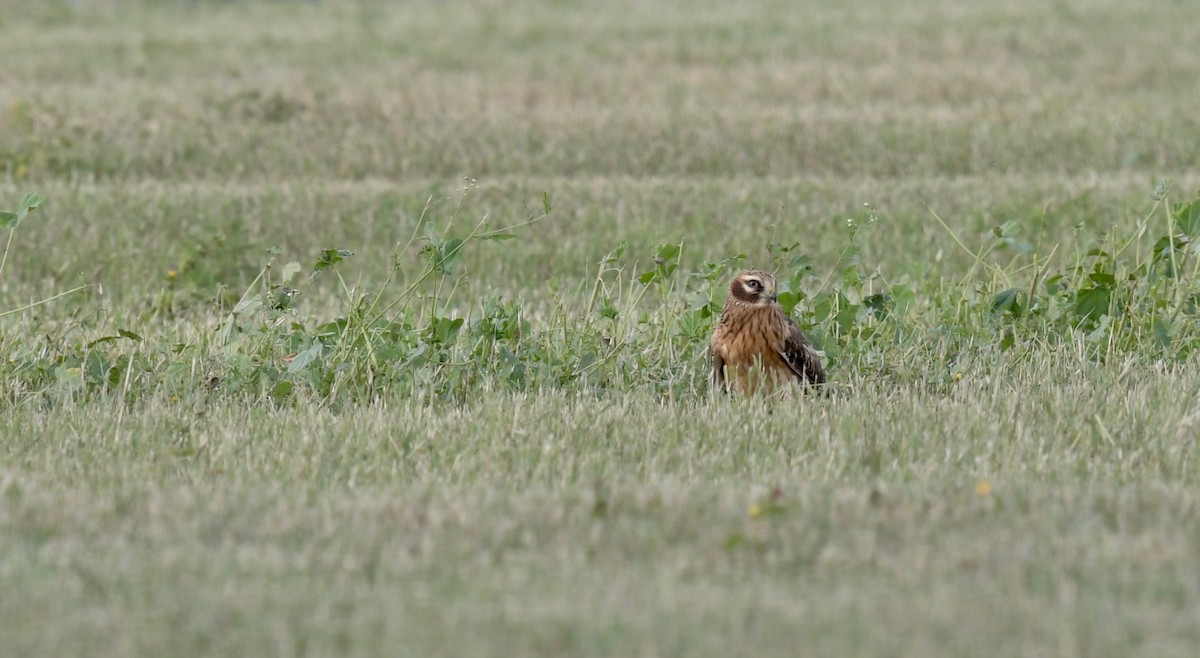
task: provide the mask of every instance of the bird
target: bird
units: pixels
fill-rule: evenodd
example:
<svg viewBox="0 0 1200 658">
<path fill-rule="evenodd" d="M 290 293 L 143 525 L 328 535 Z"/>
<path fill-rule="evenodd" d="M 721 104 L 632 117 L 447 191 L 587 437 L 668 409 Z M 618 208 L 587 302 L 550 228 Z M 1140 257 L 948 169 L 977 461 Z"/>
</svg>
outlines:
<svg viewBox="0 0 1200 658">
<path fill-rule="evenodd" d="M 735 390 L 744 394 L 771 393 L 779 389 L 781 385 L 820 388 L 825 384 L 826 376 L 818 353 L 796 323 L 783 310 L 777 299 L 775 277 L 768 273 L 752 269 L 740 272 L 730 283 L 720 320 L 713 333 L 710 344 L 713 384 L 727 391 Z"/>
</svg>

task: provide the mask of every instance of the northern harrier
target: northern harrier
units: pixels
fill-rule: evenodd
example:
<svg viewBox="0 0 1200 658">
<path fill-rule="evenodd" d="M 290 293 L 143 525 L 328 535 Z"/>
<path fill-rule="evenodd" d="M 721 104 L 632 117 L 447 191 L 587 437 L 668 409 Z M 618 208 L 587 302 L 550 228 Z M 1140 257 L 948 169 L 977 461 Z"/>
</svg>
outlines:
<svg viewBox="0 0 1200 658">
<path fill-rule="evenodd" d="M 783 310 L 777 301 L 775 280 L 772 275 L 756 270 L 747 270 L 735 277 L 730 284 L 720 321 L 713 334 L 711 344 L 714 383 L 727 390 L 732 389 L 749 394 L 762 390 L 767 393 L 774 391 L 780 384 L 797 384 L 819 387 L 825 383 L 825 375 L 818 354 L 796 324 Z"/>
</svg>

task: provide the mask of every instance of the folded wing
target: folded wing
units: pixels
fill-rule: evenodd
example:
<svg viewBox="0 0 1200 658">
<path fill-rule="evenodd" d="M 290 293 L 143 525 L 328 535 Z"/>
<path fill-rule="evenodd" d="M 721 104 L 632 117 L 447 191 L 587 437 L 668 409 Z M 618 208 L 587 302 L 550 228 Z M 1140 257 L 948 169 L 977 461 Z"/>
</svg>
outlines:
<svg viewBox="0 0 1200 658">
<path fill-rule="evenodd" d="M 797 325 L 791 319 L 787 317 L 787 329 L 782 351 L 782 357 L 792 371 L 805 382 L 815 387 L 821 386 L 825 383 L 826 379 L 819 355 Z"/>
</svg>

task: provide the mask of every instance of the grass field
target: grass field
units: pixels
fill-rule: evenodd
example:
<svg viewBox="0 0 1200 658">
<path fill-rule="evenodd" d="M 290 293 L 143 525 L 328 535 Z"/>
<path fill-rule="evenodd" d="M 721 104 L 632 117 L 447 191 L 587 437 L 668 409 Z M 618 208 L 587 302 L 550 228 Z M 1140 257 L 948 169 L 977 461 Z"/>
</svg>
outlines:
<svg viewBox="0 0 1200 658">
<path fill-rule="evenodd" d="M 36 205 L 0 240 L 0 578 L 0 655 L 7 656 L 563 656 L 1192 656 L 1200 642 L 1200 332 L 1199 237 L 1200 15 L 1188 2 L 1157 3 L 1152 10 L 1115 0 L 631 2 L 0 2 L 0 211 Z M 785 302 L 827 356 L 830 396 L 731 400 L 709 390 L 705 345 L 731 273 L 750 264 L 778 272 Z"/>
</svg>

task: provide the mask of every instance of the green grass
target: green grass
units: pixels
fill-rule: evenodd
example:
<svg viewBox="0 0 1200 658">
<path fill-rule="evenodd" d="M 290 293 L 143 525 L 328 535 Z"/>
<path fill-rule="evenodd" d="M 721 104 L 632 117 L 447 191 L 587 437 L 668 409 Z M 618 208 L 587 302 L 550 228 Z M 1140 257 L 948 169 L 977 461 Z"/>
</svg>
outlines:
<svg viewBox="0 0 1200 658">
<path fill-rule="evenodd" d="M 1147 10 L 1107 0 L 946 5 L 940 2 L 546 3 L 0 2 L 0 210 L 15 210 L 28 191 L 47 199 L 10 231 L 0 294 L 0 655 L 520 655 L 1191 656 L 1200 640 L 1199 334 L 1197 90 L 1199 23 L 1183 1 Z M 709 390 L 704 347 L 730 273 L 744 264 L 776 270 L 796 317 L 828 356 L 832 395 L 765 400 L 728 399 Z"/>
</svg>

